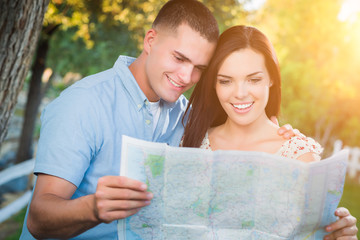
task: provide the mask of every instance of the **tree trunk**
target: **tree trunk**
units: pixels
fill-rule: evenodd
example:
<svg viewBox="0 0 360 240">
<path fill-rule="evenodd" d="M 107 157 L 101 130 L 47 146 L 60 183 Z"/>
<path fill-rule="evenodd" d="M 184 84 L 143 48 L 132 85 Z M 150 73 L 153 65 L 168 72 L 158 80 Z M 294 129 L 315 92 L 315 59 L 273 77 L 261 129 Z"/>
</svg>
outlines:
<svg viewBox="0 0 360 240">
<path fill-rule="evenodd" d="M 0 3 L 0 87 L 0 144 L 4 139 L 7 132 L 8 123 L 17 100 L 17 96 L 21 89 L 28 70 L 41 28 L 45 11 L 49 0 L 1 0 Z"/>
<path fill-rule="evenodd" d="M 49 47 L 50 38 L 60 25 L 50 25 L 42 29 L 39 42 L 37 48 L 36 54 L 33 65 L 31 71 L 32 73 L 30 81 L 30 85 L 28 94 L 23 123 L 21 135 L 17 152 L 16 163 L 19 163 L 32 158 L 33 156 L 33 136 L 40 104 L 45 93 L 48 87 L 42 87 L 42 78 L 44 71 L 46 67 L 46 60 L 47 54 Z M 49 78 L 48 81 L 49 82 L 51 78 Z"/>
<path fill-rule="evenodd" d="M 45 61 L 48 50 L 48 38 L 44 39 L 45 38 L 41 37 L 37 49 L 36 54 L 33 65 L 31 69 L 31 74 L 32 72 L 30 83 L 25 111 L 24 118 L 21 135 L 17 152 L 16 163 L 19 163 L 32 158 L 33 152 L 33 134 L 36 122 L 38 110 L 42 97 L 42 76 L 45 69 Z"/>
</svg>

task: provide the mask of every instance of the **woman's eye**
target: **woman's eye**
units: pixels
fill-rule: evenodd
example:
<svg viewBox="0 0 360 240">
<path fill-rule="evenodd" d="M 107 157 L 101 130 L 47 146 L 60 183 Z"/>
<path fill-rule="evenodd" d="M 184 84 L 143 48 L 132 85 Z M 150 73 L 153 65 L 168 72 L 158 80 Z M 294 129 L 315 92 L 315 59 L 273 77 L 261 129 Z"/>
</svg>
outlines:
<svg viewBox="0 0 360 240">
<path fill-rule="evenodd" d="M 252 78 L 251 77 L 250 82 L 255 83 L 259 82 L 263 79 L 259 78 Z"/>
<path fill-rule="evenodd" d="M 218 81 L 219 84 L 224 84 L 222 85 L 226 84 L 229 84 L 230 82 L 230 80 L 226 80 L 220 79 Z"/>
</svg>

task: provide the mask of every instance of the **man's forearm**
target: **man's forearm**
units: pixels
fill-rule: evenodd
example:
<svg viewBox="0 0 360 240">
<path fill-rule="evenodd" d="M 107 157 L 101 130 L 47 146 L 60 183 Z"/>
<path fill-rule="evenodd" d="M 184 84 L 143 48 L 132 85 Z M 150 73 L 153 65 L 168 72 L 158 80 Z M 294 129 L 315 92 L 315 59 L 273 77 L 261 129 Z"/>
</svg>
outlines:
<svg viewBox="0 0 360 240">
<path fill-rule="evenodd" d="M 68 238 L 76 236 L 93 227 L 99 224 L 101 222 L 95 217 L 94 210 L 94 195 L 90 195 L 79 198 L 78 199 L 70 200 L 63 199 L 53 194 L 46 194 L 37 197 L 37 200 L 31 203 L 27 222 L 28 229 L 35 238 Z"/>
</svg>

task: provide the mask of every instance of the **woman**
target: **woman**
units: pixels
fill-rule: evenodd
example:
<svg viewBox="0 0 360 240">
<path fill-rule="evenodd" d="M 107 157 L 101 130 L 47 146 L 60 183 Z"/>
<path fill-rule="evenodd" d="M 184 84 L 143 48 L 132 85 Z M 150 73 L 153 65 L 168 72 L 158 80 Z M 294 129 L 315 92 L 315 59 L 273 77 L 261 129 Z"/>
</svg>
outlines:
<svg viewBox="0 0 360 240">
<path fill-rule="evenodd" d="M 278 126 L 270 121 L 270 116 L 277 116 L 280 108 L 281 94 L 281 81 L 278 61 L 273 47 L 265 35 L 255 28 L 246 26 L 235 26 L 225 31 L 220 37 L 217 47 L 208 68 L 195 88 L 190 100 L 192 108 L 188 108 L 189 116 L 185 129 L 182 147 L 199 147 L 214 150 L 233 150 L 260 151 L 308 162 L 320 160 L 321 146 L 310 138 L 301 138 L 296 136 L 286 141 L 277 134 Z M 340 216 L 339 220 L 328 226 L 327 231 L 336 231 L 326 237 L 331 240 L 341 236 L 349 236 L 345 239 L 356 239 L 356 219 L 350 215 L 346 209 L 340 208 L 335 215 Z"/>
</svg>

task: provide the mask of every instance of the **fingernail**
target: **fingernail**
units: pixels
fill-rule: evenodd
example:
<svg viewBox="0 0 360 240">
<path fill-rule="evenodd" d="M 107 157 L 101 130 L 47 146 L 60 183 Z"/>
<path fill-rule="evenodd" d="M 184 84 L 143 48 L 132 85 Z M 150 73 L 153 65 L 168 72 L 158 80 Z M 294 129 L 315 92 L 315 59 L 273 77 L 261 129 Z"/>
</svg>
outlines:
<svg viewBox="0 0 360 240">
<path fill-rule="evenodd" d="M 283 135 L 287 138 L 290 138 L 290 135 L 287 133 L 286 133 Z"/>
<path fill-rule="evenodd" d="M 152 199 L 153 198 L 153 194 L 150 192 L 148 193 L 147 194 L 147 198 Z"/>
<path fill-rule="evenodd" d="M 152 202 L 150 201 L 145 201 L 145 204 L 148 205 Z"/>
<path fill-rule="evenodd" d="M 332 229 L 329 225 L 327 228 L 326 226 L 326 231 L 330 232 Z"/>
<path fill-rule="evenodd" d="M 284 133 L 284 130 L 283 129 L 279 129 L 279 133 L 282 134 Z"/>
<path fill-rule="evenodd" d="M 145 184 L 143 184 L 139 187 L 143 190 L 146 190 L 147 189 L 147 185 Z"/>
<path fill-rule="evenodd" d="M 327 235 L 326 237 L 325 235 L 324 240 L 329 240 L 330 239 Z"/>
</svg>

